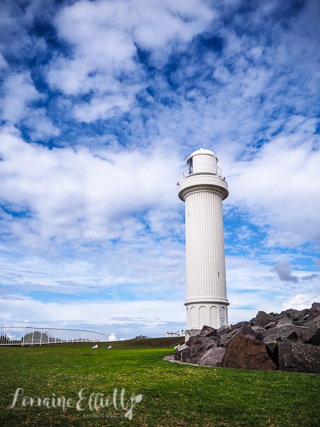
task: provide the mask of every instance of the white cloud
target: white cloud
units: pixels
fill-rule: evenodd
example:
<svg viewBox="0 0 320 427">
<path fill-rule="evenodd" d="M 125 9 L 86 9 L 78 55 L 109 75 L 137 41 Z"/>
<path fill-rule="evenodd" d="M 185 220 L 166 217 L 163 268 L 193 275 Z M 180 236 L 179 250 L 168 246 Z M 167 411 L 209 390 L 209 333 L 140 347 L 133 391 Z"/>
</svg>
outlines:
<svg viewBox="0 0 320 427">
<path fill-rule="evenodd" d="M 2 89 L 4 96 L 1 105 L 2 112 L 1 117 L 4 120 L 14 124 L 23 119 L 28 115 L 29 109 L 28 103 L 39 99 L 42 97 L 35 88 L 31 79 L 29 73 L 22 73 L 18 74 L 13 74 L 8 77 L 5 82 Z"/>
<path fill-rule="evenodd" d="M 129 110 L 134 103 L 136 93 L 144 86 L 140 85 L 134 85 L 129 88 L 123 88 L 122 93 L 120 92 L 107 95 L 97 98 L 93 98 L 90 102 L 81 104 L 74 107 L 73 113 L 75 118 L 86 123 L 90 123 L 98 119 L 106 119 L 112 117 L 120 112 L 122 113 Z"/>
<path fill-rule="evenodd" d="M 166 55 L 175 44 L 190 42 L 195 35 L 205 30 L 214 14 L 200 0 L 192 0 L 188 2 L 178 1 L 173 2 L 152 0 L 136 2 L 120 0 L 116 2 L 96 1 L 98 2 L 81 1 L 62 9 L 55 19 L 55 23 L 61 38 L 69 43 L 73 53 L 70 58 L 57 57 L 51 64 L 48 73 L 48 81 L 51 86 L 63 91 L 67 95 L 92 94 L 92 99 L 83 105 L 76 105 L 74 109 L 74 117 L 81 121 L 90 122 L 116 114 L 115 108 L 123 112 L 133 105 L 136 94 L 146 86 L 146 77 L 141 65 L 137 60 L 137 47 L 149 50 L 157 50 L 157 60 Z"/>
<path fill-rule="evenodd" d="M 223 166 L 229 184 L 230 196 L 225 203 L 244 208 L 249 214 L 248 219 L 253 223 L 260 226 L 268 225 L 270 229 L 266 243 L 269 246 L 295 247 L 306 242 L 318 240 L 320 233 L 320 223 L 319 218 L 320 200 L 317 196 L 320 186 L 320 178 L 318 166 L 320 162 L 320 151 L 313 150 L 313 141 L 315 145 L 320 143 L 319 137 L 315 135 L 312 137 L 309 132 L 305 134 L 303 125 L 302 129 L 298 128 L 296 132 L 290 136 L 282 136 L 275 138 L 268 144 L 264 145 L 255 158 L 249 161 L 235 161 L 229 163 L 230 159 L 224 157 Z"/>
<path fill-rule="evenodd" d="M 318 288 L 318 291 L 308 295 L 298 294 L 283 303 L 283 305 L 282 309 L 284 310 L 288 309 L 293 308 L 293 309 L 302 310 L 306 308 L 310 308 L 313 302 L 319 302 L 320 300 L 320 292 Z"/>
<path fill-rule="evenodd" d="M 0 198 L 17 211 L 27 211 L 27 215 L 17 216 L 13 222 L 6 215 L 6 224 L 10 233 L 26 239 L 25 243 L 34 246 L 37 241 L 47 244 L 53 237 L 60 241 L 103 241 L 121 237 L 130 241 L 142 230 L 141 219 L 134 216 L 136 212 L 152 209 L 163 211 L 178 206 L 176 191 L 176 183 L 180 173 L 180 162 L 173 151 L 169 154 L 159 150 L 150 152 L 122 151 L 115 153 L 104 151 L 92 154 L 87 148 L 81 148 L 76 151 L 69 149 L 48 149 L 39 145 L 27 144 L 18 137 L 2 133 L 0 143 L 0 153 L 2 160 L 0 164 L 0 177 L 3 184 L 0 189 Z M 162 221 L 167 220 L 162 214 Z"/>
<path fill-rule="evenodd" d="M 33 104 L 36 102 L 44 100 L 44 95 L 37 91 L 28 71 L 23 73 L 14 73 L 10 74 L 6 77 L 2 86 L 2 92 L 3 96 L 0 102 L 0 116 L 2 120 L 6 122 L 6 126 L 8 127 L 21 124 L 22 121 L 31 131 L 31 135 L 33 139 L 40 139 L 59 134 L 59 130 L 55 127 L 47 116 L 45 108 L 39 108 Z"/>
</svg>

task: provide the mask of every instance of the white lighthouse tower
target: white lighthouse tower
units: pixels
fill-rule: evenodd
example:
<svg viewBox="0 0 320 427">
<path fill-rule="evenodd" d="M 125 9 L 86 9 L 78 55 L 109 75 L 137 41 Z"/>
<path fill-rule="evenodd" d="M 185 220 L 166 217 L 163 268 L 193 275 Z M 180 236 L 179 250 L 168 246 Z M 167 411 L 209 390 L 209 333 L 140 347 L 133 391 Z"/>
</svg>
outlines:
<svg viewBox="0 0 320 427">
<path fill-rule="evenodd" d="M 186 281 L 187 295 L 185 303 L 187 312 L 187 330 L 200 330 L 205 325 L 217 328 L 228 323 L 228 316 L 227 307 L 229 303 L 227 299 L 224 242 L 222 205 L 222 201 L 228 197 L 228 186 L 217 165 L 218 159 L 211 150 L 201 148 L 190 155 L 187 160 L 188 167 L 184 174 L 184 178 L 179 184 L 179 198 L 185 202 L 186 255 Z"/>
</svg>

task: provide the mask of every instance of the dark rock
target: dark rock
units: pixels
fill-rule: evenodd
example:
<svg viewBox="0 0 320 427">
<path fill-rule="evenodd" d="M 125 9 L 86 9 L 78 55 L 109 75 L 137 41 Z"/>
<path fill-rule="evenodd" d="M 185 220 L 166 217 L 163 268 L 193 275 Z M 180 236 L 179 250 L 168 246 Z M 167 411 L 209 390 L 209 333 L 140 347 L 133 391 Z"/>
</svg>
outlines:
<svg viewBox="0 0 320 427">
<path fill-rule="evenodd" d="M 290 318 L 284 318 L 280 319 L 277 323 L 277 327 L 283 327 L 281 326 L 291 325 L 293 324 L 293 320 Z"/>
<path fill-rule="evenodd" d="M 240 329 L 243 325 L 247 325 L 251 326 L 251 322 L 249 321 L 242 321 L 230 326 L 229 328 L 232 332 L 233 331 L 236 329 Z"/>
<path fill-rule="evenodd" d="M 306 323 L 306 321 L 300 320 L 299 321 L 295 321 L 292 323 L 296 326 L 304 326 Z"/>
<path fill-rule="evenodd" d="M 294 317 L 293 316 L 293 320 L 294 322 L 303 320 L 305 318 L 309 317 L 309 311 L 311 310 L 307 309 L 303 309 L 305 310 L 296 311 L 296 313 Z"/>
<path fill-rule="evenodd" d="M 200 333 L 200 336 L 209 337 L 217 336 L 217 330 L 215 328 L 208 326 L 203 326 L 203 327 Z"/>
<path fill-rule="evenodd" d="M 252 329 L 257 333 L 263 333 L 265 328 L 258 326 L 252 326 Z"/>
<path fill-rule="evenodd" d="M 224 347 L 226 348 L 231 340 L 236 335 L 238 331 L 236 330 L 233 331 L 225 334 L 219 337 L 218 344 L 219 346 Z"/>
<path fill-rule="evenodd" d="M 270 339 L 266 341 L 264 341 L 265 346 L 266 344 L 267 351 L 270 357 L 275 361 L 277 361 L 278 349 L 278 341 L 275 339 Z"/>
<path fill-rule="evenodd" d="M 278 324 L 277 323 L 273 321 L 271 322 L 266 325 L 265 325 L 264 329 L 269 329 L 274 327 Z"/>
<path fill-rule="evenodd" d="M 194 335 L 189 338 L 188 342 L 175 346 L 174 359 L 205 366 L 221 366 L 247 369 L 276 370 L 279 362 L 281 370 L 297 372 L 309 372 L 320 373 L 320 303 L 314 303 L 311 309 L 299 310 L 289 309 L 279 314 L 267 313 L 260 311 L 255 318 L 248 322 L 240 322 L 231 326 L 223 326 L 217 330 L 206 325 L 201 330 L 193 330 Z"/>
<path fill-rule="evenodd" d="M 298 321 L 303 320 L 303 319 L 308 317 L 309 315 L 309 309 L 299 310 L 292 309 L 288 309 L 280 313 L 280 318 L 289 318 L 293 320 L 294 321 Z"/>
<path fill-rule="evenodd" d="M 285 318 L 291 318 L 293 319 L 298 311 L 298 310 L 291 309 L 287 309 L 287 310 L 281 312 L 278 316 L 278 317 L 282 319 Z"/>
<path fill-rule="evenodd" d="M 199 365 L 203 366 L 220 367 L 222 366 L 222 361 L 224 356 L 226 352 L 226 348 L 222 347 L 213 347 L 209 349 L 208 349 L 199 361 Z"/>
<path fill-rule="evenodd" d="M 184 344 L 180 344 L 175 347 L 174 359 L 176 360 L 180 360 L 180 352 L 186 349 L 187 348 L 189 348 L 186 343 L 182 343 Z"/>
<path fill-rule="evenodd" d="M 225 355 L 223 359 L 223 367 L 244 369 L 263 370 L 273 371 L 277 369 L 277 367 L 273 360 L 269 356 L 266 347 L 262 342 L 247 336 L 238 333 L 229 344 Z"/>
<path fill-rule="evenodd" d="M 227 348 L 229 344 L 236 334 L 241 334 L 245 336 L 249 336 L 255 339 L 257 339 L 261 341 L 263 340 L 263 336 L 261 332 L 264 329 L 259 327 L 259 332 L 257 332 L 250 326 L 246 323 L 243 323 L 241 327 L 232 331 L 229 330 L 229 332 L 224 334 L 219 338 L 218 343 L 219 346 Z"/>
<path fill-rule="evenodd" d="M 254 326 L 258 326 L 263 327 L 275 319 L 273 315 L 269 315 L 263 311 L 259 311 L 256 317 L 252 319 L 251 320 L 251 324 Z"/>
<path fill-rule="evenodd" d="M 314 321 L 304 328 L 301 334 L 301 338 L 303 342 L 309 344 L 313 345 L 318 346 L 320 345 L 320 318 L 315 318 Z"/>
<path fill-rule="evenodd" d="M 192 363 L 197 363 L 204 354 L 208 349 L 214 346 L 217 346 L 217 344 L 212 338 L 208 337 L 199 337 L 191 346 L 191 354 L 190 359 Z"/>
<path fill-rule="evenodd" d="M 190 363 L 191 361 L 191 348 L 189 347 L 180 352 L 180 360 L 181 362 L 185 362 Z"/>
<path fill-rule="evenodd" d="M 272 328 L 264 331 L 263 334 L 263 341 L 264 343 L 274 341 L 285 341 L 289 340 L 295 341 L 299 339 L 301 335 L 302 331 L 302 329 L 292 324 L 286 324 L 288 325 L 283 325 L 279 327 Z"/>
<path fill-rule="evenodd" d="M 313 303 L 311 308 L 309 312 L 309 320 L 313 319 L 320 316 L 320 303 L 315 303 L 317 302 Z"/>
<path fill-rule="evenodd" d="M 320 348 L 309 344 L 293 343 L 288 342 L 278 343 L 279 363 L 279 367 L 281 371 L 292 372 L 315 373 L 320 373 Z"/>
<path fill-rule="evenodd" d="M 257 332 L 250 326 L 246 324 L 243 324 L 240 329 L 237 330 L 236 334 L 240 334 L 239 333 L 245 336 L 249 336 L 255 339 L 257 339 L 261 341 L 263 340 L 263 336 L 261 332 Z M 261 330 L 263 331 L 262 327 Z"/>
<path fill-rule="evenodd" d="M 191 336 L 187 342 L 185 343 L 189 346 L 191 346 L 194 342 L 195 341 L 199 338 L 199 335 L 194 335 L 196 336 Z"/>
<path fill-rule="evenodd" d="M 217 331 L 218 336 L 219 336 L 229 333 L 231 330 L 231 326 L 223 325 L 225 326 L 221 326 Z"/>
</svg>

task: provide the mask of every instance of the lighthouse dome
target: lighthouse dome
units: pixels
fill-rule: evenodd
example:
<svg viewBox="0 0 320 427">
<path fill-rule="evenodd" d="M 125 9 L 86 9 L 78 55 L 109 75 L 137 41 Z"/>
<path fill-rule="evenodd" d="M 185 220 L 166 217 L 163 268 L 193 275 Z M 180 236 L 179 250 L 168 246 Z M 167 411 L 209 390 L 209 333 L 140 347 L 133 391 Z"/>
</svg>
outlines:
<svg viewBox="0 0 320 427">
<path fill-rule="evenodd" d="M 195 156 L 200 155 L 207 155 L 216 157 L 213 151 L 206 149 L 200 148 L 200 149 L 195 151 L 188 157 L 187 162 L 192 158 Z"/>
<path fill-rule="evenodd" d="M 214 153 L 210 150 L 201 148 L 190 155 L 187 160 L 188 168 L 187 175 L 203 173 L 208 174 L 212 174 L 216 175 L 219 174 L 218 171 L 217 164 L 218 160 Z"/>
</svg>

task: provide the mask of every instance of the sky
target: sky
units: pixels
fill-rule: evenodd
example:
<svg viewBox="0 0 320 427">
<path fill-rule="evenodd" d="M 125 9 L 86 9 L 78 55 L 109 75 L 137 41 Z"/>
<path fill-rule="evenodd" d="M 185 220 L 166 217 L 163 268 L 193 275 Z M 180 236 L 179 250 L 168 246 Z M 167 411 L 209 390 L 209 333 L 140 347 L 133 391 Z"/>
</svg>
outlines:
<svg viewBox="0 0 320 427">
<path fill-rule="evenodd" d="M 229 186 L 230 196 L 223 202 L 227 282 L 230 323 L 253 318 L 258 311 L 277 312 L 289 308 L 305 309 L 320 298 L 320 2 L 316 0 L 261 1 L 233 0 L 79 0 L 0 0 L 0 326 L 38 326 L 95 330 L 121 339 L 139 335 L 162 336 L 167 332 L 186 328 L 184 205 L 178 198 L 177 182 L 181 181 L 187 157 L 201 147 L 213 150 Z"/>
</svg>

